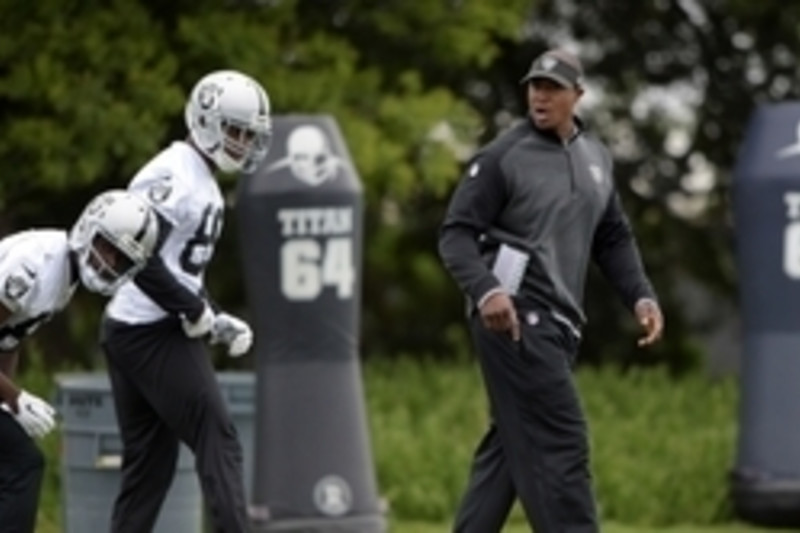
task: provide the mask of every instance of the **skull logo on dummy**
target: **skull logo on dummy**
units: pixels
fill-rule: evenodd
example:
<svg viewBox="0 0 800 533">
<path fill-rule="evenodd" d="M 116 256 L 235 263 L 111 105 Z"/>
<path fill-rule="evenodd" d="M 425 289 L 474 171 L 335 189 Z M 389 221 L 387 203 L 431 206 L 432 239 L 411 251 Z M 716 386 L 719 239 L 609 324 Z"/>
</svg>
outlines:
<svg viewBox="0 0 800 533">
<path fill-rule="evenodd" d="M 292 173 L 300 180 L 312 186 L 316 186 L 335 178 L 340 165 L 338 157 L 332 152 L 329 141 L 321 129 L 311 124 L 298 127 L 292 131 L 287 140 L 288 161 Z"/>
</svg>

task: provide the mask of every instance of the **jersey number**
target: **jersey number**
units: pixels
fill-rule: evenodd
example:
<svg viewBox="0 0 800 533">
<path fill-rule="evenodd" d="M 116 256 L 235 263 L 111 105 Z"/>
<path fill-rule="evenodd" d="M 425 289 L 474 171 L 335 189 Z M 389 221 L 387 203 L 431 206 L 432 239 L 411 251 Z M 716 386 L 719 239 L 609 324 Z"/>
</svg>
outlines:
<svg viewBox="0 0 800 533">
<path fill-rule="evenodd" d="M 280 250 L 280 280 L 282 292 L 287 299 L 297 301 L 309 301 L 319 296 L 325 287 L 334 287 L 338 298 L 347 299 L 353 296 L 355 273 L 353 261 L 352 239 L 348 237 L 334 237 L 321 242 L 313 239 L 297 239 L 285 241 Z"/>
<path fill-rule="evenodd" d="M 205 269 L 212 257 L 214 246 L 221 232 L 223 209 L 215 209 L 212 204 L 208 204 L 203 211 L 201 220 L 193 237 L 188 240 L 180 255 L 180 264 L 184 271 L 193 275 L 199 275 Z"/>
</svg>

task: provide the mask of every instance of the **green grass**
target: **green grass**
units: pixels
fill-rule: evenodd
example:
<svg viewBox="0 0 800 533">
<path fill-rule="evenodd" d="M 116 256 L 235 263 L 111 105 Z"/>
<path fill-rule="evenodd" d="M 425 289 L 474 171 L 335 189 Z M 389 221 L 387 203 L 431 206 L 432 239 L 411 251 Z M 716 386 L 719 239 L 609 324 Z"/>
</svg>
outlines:
<svg viewBox="0 0 800 533">
<path fill-rule="evenodd" d="M 603 533 L 769 533 L 775 533 L 776 530 L 759 529 L 740 525 L 714 527 L 686 525 L 667 528 L 653 528 L 624 526 L 611 524 L 603 527 Z M 449 533 L 450 529 L 449 524 L 415 523 L 396 523 L 391 529 L 391 533 Z M 530 530 L 526 524 L 515 522 L 504 528 L 503 533 L 530 533 Z"/>
<path fill-rule="evenodd" d="M 624 526 L 611 524 L 603 527 L 603 533 L 775 533 L 776 530 L 759 529 L 740 525 L 735 525 L 714 527 L 685 525 L 667 528 L 652 528 Z M 408 522 L 393 522 L 389 529 L 389 533 L 450 533 L 450 524 L 446 523 Z M 51 522 L 40 522 L 35 533 L 64 533 L 58 525 Z M 530 529 L 525 523 L 514 522 L 505 527 L 502 533 L 530 533 Z M 184 533 L 201 533 L 199 532 L 180 532 Z"/>
</svg>

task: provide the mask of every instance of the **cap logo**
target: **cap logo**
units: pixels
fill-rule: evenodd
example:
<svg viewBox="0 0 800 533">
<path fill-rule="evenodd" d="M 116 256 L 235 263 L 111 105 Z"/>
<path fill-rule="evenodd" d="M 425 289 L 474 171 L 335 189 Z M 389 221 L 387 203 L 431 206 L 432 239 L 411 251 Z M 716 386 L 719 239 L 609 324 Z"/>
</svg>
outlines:
<svg viewBox="0 0 800 533">
<path fill-rule="evenodd" d="M 559 62 L 553 57 L 547 56 L 542 59 L 541 65 L 544 70 L 550 71 L 554 69 Z"/>
</svg>

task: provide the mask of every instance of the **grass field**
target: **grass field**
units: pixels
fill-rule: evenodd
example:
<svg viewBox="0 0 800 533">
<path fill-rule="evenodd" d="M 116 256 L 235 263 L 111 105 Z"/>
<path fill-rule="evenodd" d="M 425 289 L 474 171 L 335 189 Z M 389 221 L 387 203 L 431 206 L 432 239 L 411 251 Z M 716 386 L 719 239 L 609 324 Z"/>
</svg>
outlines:
<svg viewBox="0 0 800 533">
<path fill-rule="evenodd" d="M 644 527 L 613 525 L 603 526 L 603 533 L 764 533 L 768 532 L 775 533 L 776 530 L 772 530 L 753 528 L 740 525 L 734 525 L 723 527 L 711 527 L 687 525 L 660 529 L 653 529 Z M 391 533 L 449 533 L 449 524 L 410 523 L 399 523 L 392 526 Z M 524 524 L 515 522 L 505 528 L 503 533 L 530 533 L 528 526 Z"/>
<path fill-rule="evenodd" d="M 603 527 L 603 533 L 768 533 L 775 533 L 775 530 L 753 528 L 742 525 L 735 525 L 715 527 L 685 525 L 667 528 L 651 528 L 610 524 Z M 439 524 L 419 522 L 393 522 L 389 529 L 389 533 L 450 533 L 450 524 L 444 523 Z M 516 521 L 504 528 L 503 533 L 530 533 L 530 530 L 526 524 Z M 36 533 L 64 533 L 60 526 L 51 523 L 38 526 Z M 200 532 L 174 532 L 178 533 L 202 533 Z"/>
</svg>

